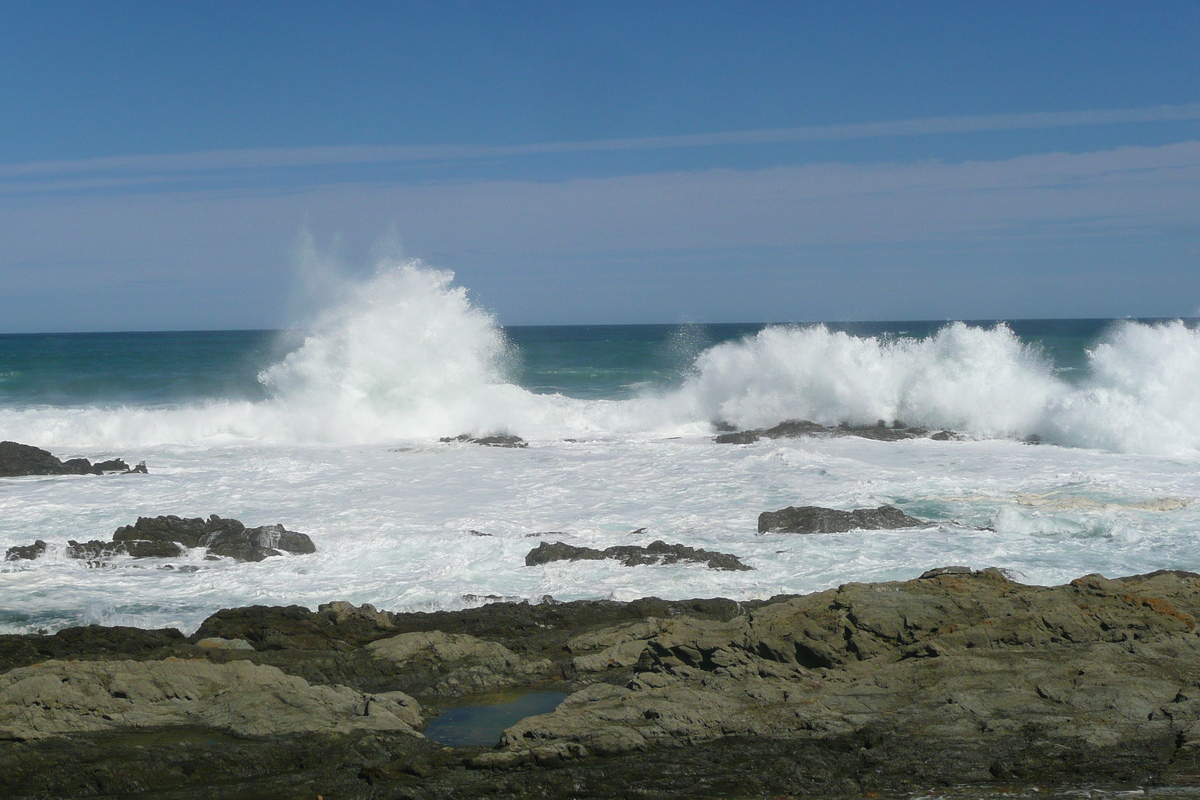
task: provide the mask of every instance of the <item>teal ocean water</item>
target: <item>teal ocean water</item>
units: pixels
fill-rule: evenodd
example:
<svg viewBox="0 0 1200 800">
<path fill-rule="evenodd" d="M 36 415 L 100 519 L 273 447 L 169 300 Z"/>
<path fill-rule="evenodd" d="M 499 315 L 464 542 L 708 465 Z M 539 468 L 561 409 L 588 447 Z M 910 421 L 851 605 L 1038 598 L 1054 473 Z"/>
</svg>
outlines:
<svg viewBox="0 0 1200 800">
<path fill-rule="evenodd" d="M 45 540 L 48 552 L 36 560 L 0 562 L 0 631 L 29 631 L 91 622 L 192 629 L 218 608 L 259 603 L 316 605 L 338 599 L 394 610 L 453 609 L 505 597 L 512 600 L 720 596 L 743 599 L 819 590 L 846 582 L 908 579 L 939 565 L 1001 566 L 1027 582 L 1056 584 L 1094 571 L 1114 577 L 1159 569 L 1200 570 L 1200 338 L 1194 320 L 1103 320 L 624 326 L 504 327 L 447 274 L 410 263 L 383 263 L 374 277 L 339 288 L 325 308 L 288 331 L 0 335 L 0 438 L 44 447 L 60 458 L 145 460 L 149 474 L 0 479 L 0 549 Z M 116 528 L 159 514 L 232 517 L 252 526 L 279 523 L 312 536 L 318 552 L 248 564 L 205 560 L 202 551 L 167 559 L 116 558 L 99 568 L 64 556 L 68 540 L 109 539 Z M 610 560 L 525 566 L 525 555 L 542 541 L 603 548 L 658 540 L 736 555 L 753 570 L 725 573 L 694 564 L 624 566 Z M 924 528 L 817 536 L 757 533 L 758 514 L 799 504 L 852 510 L 886 503 L 929 522 Z M 713 441 L 719 426 L 766 427 L 790 419 L 871 425 L 879 420 L 960 432 L 956 438 L 881 442 L 852 437 L 781 439 L 736 446 Z M 520 435 L 529 446 L 514 450 L 438 440 L 466 433 Z"/>
</svg>

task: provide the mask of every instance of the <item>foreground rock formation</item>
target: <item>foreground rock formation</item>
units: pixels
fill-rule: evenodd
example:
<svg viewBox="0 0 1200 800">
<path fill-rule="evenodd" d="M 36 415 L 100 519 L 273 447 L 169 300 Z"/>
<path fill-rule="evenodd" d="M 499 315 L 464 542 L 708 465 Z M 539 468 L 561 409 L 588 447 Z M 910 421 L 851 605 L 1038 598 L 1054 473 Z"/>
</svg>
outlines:
<svg viewBox="0 0 1200 800">
<path fill-rule="evenodd" d="M 10 477 L 40 475 L 97 475 L 114 472 L 125 473 L 148 473 L 147 467 L 143 461 L 132 468 L 122 459 L 113 459 L 95 463 L 85 458 L 69 459 L 65 462 L 46 451 L 36 447 L 11 441 L 0 442 L 0 477 Z"/>
<path fill-rule="evenodd" d="M 0 636 L 0 796 L 34 798 L 96 796 L 195 798 L 682 797 L 904 797 L 954 786 L 956 798 L 1034 791 L 1041 797 L 1081 796 L 1083 789 L 1142 789 L 1164 798 L 1200 789 L 1200 574 L 1168 571 L 1111 580 L 1093 574 L 1058 587 L 1025 586 L 998 571 L 950 567 L 904 582 L 848 585 L 811 595 L 740 604 L 726 600 L 499 604 L 458 612 L 394 614 L 340 602 L 309 609 L 255 607 L 218 612 L 191 637 L 172 631 L 80 627 L 50 636 Z M 419 736 L 420 728 L 447 705 L 479 702 L 496 691 L 523 692 L 549 688 L 571 693 L 555 711 L 513 724 L 496 748 L 439 746 Z"/>
<path fill-rule="evenodd" d="M 173 558 L 184 554 L 186 549 L 203 548 L 208 558 L 226 557 L 238 561 L 259 561 L 288 552 L 294 554 L 311 554 L 317 550 L 307 534 L 288 530 L 279 524 L 248 528 L 238 520 L 211 515 L 207 520 L 199 518 L 185 518 L 170 515 L 155 517 L 139 517 L 135 525 L 118 528 L 113 534 L 111 541 L 93 540 L 82 543 L 70 540 L 63 550 L 66 557 L 91 561 L 100 561 L 123 555 L 139 558 Z M 47 553 L 48 545 L 42 539 L 30 545 L 9 547 L 4 560 L 9 561 L 39 558 Z"/>
</svg>

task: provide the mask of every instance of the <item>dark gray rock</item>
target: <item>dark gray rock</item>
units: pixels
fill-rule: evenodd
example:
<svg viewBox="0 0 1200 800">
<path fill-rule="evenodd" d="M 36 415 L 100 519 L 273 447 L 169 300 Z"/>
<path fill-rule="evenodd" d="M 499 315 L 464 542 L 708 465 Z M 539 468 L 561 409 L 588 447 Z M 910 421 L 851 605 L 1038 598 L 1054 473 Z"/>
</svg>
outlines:
<svg viewBox="0 0 1200 800">
<path fill-rule="evenodd" d="M 186 518 L 170 515 L 150 518 L 141 516 L 134 525 L 121 527 L 113 535 L 113 541 L 126 543 L 131 555 L 167 552 L 166 545 L 175 544 L 190 548 L 204 547 L 210 556 L 233 558 L 239 561 L 258 561 L 287 552 L 295 554 L 311 554 L 317 550 L 308 535 L 288 530 L 279 524 L 248 528 L 237 519 L 225 519 L 213 514 L 206 520 L 199 518 Z"/>
<path fill-rule="evenodd" d="M 845 511 L 814 506 L 790 507 L 778 511 L 761 513 L 758 520 L 758 533 L 777 532 L 806 534 L 847 532 L 854 530 L 886 530 L 925 526 L 927 522 L 909 516 L 893 506 L 884 505 L 874 509 L 860 509 Z"/>
<path fill-rule="evenodd" d="M 0 477 L 8 477 L 30 475 L 50 475 L 67 474 L 68 470 L 60 460 L 48 452 L 39 448 L 10 441 L 0 442 Z"/>
<path fill-rule="evenodd" d="M 38 558 L 45 554 L 47 547 L 47 543 L 42 540 L 36 540 L 33 544 L 24 546 L 16 546 L 8 548 L 6 552 L 5 561 L 30 560 Z"/>
<path fill-rule="evenodd" d="M 206 520 L 199 518 L 183 518 L 173 515 L 154 517 L 139 517 L 135 524 L 120 527 L 112 535 L 113 542 L 141 541 L 164 541 L 177 543 L 189 548 L 199 547 L 202 536 L 219 529 L 241 530 L 245 527 L 238 520 L 223 520 L 215 515 Z"/>
<path fill-rule="evenodd" d="M 91 561 L 100 560 L 128 553 L 125 543 L 106 542 L 99 540 L 90 540 L 82 543 L 74 540 L 69 540 L 63 554 L 70 558 Z"/>
<path fill-rule="evenodd" d="M 134 525 L 121 527 L 114 532 L 111 542 L 92 540 L 85 542 L 69 541 L 64 551 L 65 556 L 98 564 L 108 559 L 124 555 L 136 558 L 174 558 L 184 554 L 186 549 L 204 548 L 210 558 L 224 557 L 240 561 L 259 561 L 288 552 L 294 554 L 310 554 L 316 552 L 315 545 L 306 534 L 290 531 L 278 524 L 249 528 L 236 519 L 224 519 L 214 514 L 207 519 L 170 516 L 140 517 Z M 46 542 L 39 541 L 32 545 L 9 548 L 5 560 L 36 558 L 45 552 Z"/>
<path fill-rule="evenodd" d="M 280 555 L 284 552 L 299 554 L 310 554 L 315 552 L 315 547 L 307 535 L 286 530 L 282 525 L 277 524 L 248 529 L 219 531 L 207 534 L 201 540 L 201 545 L 207 548 L 209 555 L 227 557 L 240 561 L 260 561 L 268 557 Z"/>
<path fill-rule="evenodd" d="M 97 475 L 110 472 L 133 473 L 147 473 L 144 461 L 132 469 L 122 459 L 112 459 L 92 464 L 87 458 L 78 458 L 62 461 L 45 450 L 32 446 L 10 441 L 0 442 L 0 477 L 11 477 L 37 475 L 79 475 L 92 474 Z"/>
<path fill-rule="evenodd" d="M 681 562 L 703 563 L 711 569 L 735 571 L 753 570 L 750 566 L 744 564 L 734 555 L 692 548 L 679 544 L 667 544 L 659 539 L 646 546 L 613 546 L 603 550 L 570 545 L 562 542 L 548 543 L 544 542 L 528 553 L 525 559 L 526 566 L 532 566 L 560 560 L 572 561 L 614 559 L 626 566 L 669 564 Z"/>
<path fill-rule="evenodd" d="M 845 423 L 835 426 L 828 426 L 806 420 L 788 420 L 771 428 L 722 433 L 715 437 L 714 441 L 718 443 L 741 444 L 749 444 L 764 438 L 770 439 L 807 437 L 835 437 L 852 436 L 881 441 L 896 441 L 929 436 L 929 430 L 918 427 L 909 427 L 898 421 L 890 425 L 881 420 L 873 425 L 852 425 Z"/>
<path fill-rule="evenodd" d="M 462 434 L 456 437 L 443 437 L 438 440 L 443 443 L 460 442 L 466 442 L 485 446 L 515 448 L 525 448 L 529 445 L 520 436 L 504 434 L 497 434 L 480 437 L 473 437 L 468 434 Z"/>
</svg>

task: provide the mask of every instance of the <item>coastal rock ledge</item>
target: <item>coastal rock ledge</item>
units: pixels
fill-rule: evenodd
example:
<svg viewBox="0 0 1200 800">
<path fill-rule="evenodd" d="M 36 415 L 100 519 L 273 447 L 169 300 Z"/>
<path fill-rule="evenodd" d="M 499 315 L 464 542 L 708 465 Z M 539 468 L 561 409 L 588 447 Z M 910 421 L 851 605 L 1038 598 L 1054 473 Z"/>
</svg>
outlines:
<svg viewBox="0 0 1200 800">
<path fill-rule="evenodd" d="M 1054 588 L 1019 584 L 1001 570 L 945 566 L 904 582 L 853 583 L 810 595 L 740 603 L 724 600 L 496 604 L 455 612 L 395 613 L 339 602 L 312 611 L 299 607 L 226 609 L 212 616 L 189 638 L 176 631 L 88 627 L 39 636 L 0 636 L 0 796 L 17 798 L 120 797 L 555 798 L 642 797 L 911 797 L 951 787 L 954 798 L 1026 794 L 1071 798 L 1119 789 L 1162 797 L 1195 796 L 1200 784 L 1200 574 L 1170 570 L 1116 579 L 1092 574 Z M 517 721 L 495 747 L 443 747 L 418 735 L 446 707 L 495 702 L 498 689 L 511 694 L 555 689 L 569 695 L 555 711 Z"/>
</svg>

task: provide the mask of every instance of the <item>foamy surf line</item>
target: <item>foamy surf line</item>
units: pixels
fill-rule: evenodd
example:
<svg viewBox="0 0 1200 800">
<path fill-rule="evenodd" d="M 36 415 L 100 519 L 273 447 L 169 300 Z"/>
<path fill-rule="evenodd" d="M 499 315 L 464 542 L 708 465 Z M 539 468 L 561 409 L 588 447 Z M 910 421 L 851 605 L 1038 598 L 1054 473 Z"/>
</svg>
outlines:
<svg viewBox="0 0 1200 800">
<path fill-rule="evenodd" d="M 532 441 L 580 437 L 700 436 L 710 432 L 716 420 L 744 428 L 769 426 L 788 419 L 806 419 L 828 425 L 897 422 L 988 437 L 1038 437 L 1058 444 L 1122 452 L 1191 457 L 1200 451 L 1200 333 L 1181 321 L 1155 324 L 1121 322 L 1088 352 L 1088 372 L 1075 382 L 1063 381 L 1046 355 L 1002 324 L 986 328 L 951 322 L 927 338 L 855 336 L 821 326 L 773 326 L 743 340 L 716 345 L 700 353 L 682 386 L 623 400 L 587 400 L 531 392 L 513 382 L 514 351 L 494 317 L 473 303 L 449 272 L 426 268 L 416 261 L 384 261 L 371 279 L 350 286 L 314 320 L 302 345 L 258 376 L 271 395 L 263 401 L 224 401 L 169 407 L 2 409 L 0 425 L 7 438 L 64 447 L 246 442 L 283 444 L 424 441 L 460 434 L 514 433 Z"/>
</svg>

